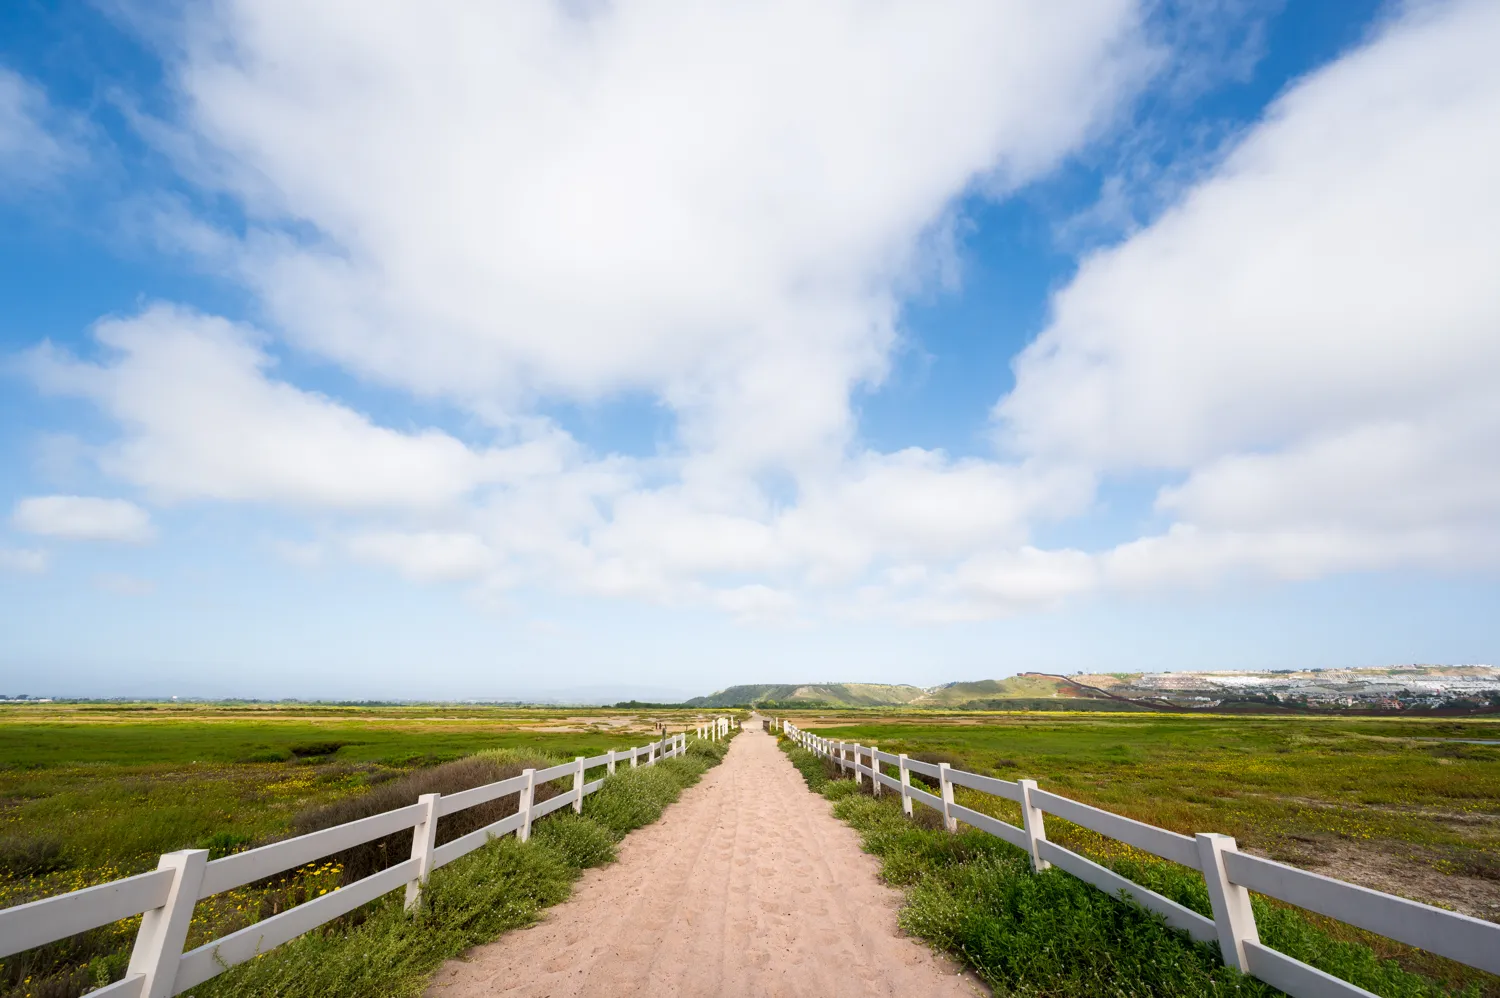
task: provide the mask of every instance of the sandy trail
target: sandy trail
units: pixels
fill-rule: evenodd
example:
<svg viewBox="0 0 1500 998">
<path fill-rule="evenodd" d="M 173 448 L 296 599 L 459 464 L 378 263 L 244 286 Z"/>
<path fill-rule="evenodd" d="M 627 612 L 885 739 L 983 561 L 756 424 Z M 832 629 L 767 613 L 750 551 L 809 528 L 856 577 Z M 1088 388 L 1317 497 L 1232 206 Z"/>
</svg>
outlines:
<svg viewBox="0 0 1500 998">
<path fill-rule="evenodd" d="M 833 817 L 828 801 L 808 792 L 799 774 L 757 723 L 732 742 L 727 758 L 673 804 L 659 821 L 626 837 L 616 864 L 586 872 L 569 900 L 550 909 L 543 921 L 471 951 L 464 961 L 448 961 L 435 977 L 427 998 L 476 998 L 480 996 L 668 995 L 967 996 L 986 993 L 973 979 L 917 941 L 901 935 L 895 922 L 901 894 L 877 880 L 878 861 L 861 851 L 856 833 Z"/>
</svg>

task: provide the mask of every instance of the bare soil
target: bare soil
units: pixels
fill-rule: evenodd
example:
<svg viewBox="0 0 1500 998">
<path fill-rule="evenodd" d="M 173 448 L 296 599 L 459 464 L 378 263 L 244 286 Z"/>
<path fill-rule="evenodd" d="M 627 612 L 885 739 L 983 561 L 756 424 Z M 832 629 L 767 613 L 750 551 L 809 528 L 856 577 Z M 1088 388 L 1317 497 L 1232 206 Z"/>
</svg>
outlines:
<svg viewBox="0 0 1500 998">
<path fill-rule="evenodd" d="M 1270 851 L 1270 858 L 1344 881 L 1425 903 L 1447 908 L 1468 916 L 1500 922 L 1500 879 L 1444 871 L 1443 866 L 1458 866 L 1439 849 L 1395 843 L 1346 842 L 1330 836 L 1304 839 L 1304 847 L 1293 841 Z"/>
</svg>

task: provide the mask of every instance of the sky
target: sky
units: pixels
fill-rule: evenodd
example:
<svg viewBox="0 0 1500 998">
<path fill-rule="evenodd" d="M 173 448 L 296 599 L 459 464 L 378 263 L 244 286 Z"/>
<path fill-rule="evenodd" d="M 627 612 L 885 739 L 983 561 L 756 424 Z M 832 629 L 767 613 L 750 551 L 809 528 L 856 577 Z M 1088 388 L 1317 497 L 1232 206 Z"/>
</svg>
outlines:
<svg viewBox="0 0 1500 998">
<path fill-rule="evenodd" d="M 679 698 L 740 682 L 941 682 L 1043 672 L 1344 667 L 1500 660 L 1500 6 L 1489 0 L 1110 0 L 680 4 L 648 0 L 552 3 L 20 0 L 0 12 L 0 695 L 373 698 Z"/>
</svg>

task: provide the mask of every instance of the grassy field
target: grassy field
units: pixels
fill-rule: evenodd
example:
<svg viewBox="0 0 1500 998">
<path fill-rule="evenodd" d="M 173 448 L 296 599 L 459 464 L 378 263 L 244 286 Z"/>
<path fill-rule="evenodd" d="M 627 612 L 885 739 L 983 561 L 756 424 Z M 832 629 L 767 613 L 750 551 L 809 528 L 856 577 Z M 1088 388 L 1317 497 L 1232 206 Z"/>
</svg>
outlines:
<svg viewBox="0 0 1500 998">
<path fill-rule="evenodd" d="M 1023 852 L 988 834 L 961 826 L 957 834 L 946 833 L 936 812 L 920 807 L 912 819 L 903 816 L 896 795 L 871 796 L 825 759 L 783 743 L 811 789 L 833 800 L 835 815 L 859 831 L 864 849 L 880 858 L 883 877 L 907 892 L 899 922 L 906 930 L 950 952 L 978 973 L 999 995 L 1044 998 L 1151 995 L 1274 998 L 1282 992 L 1223 966 L 1215 945 L 1199 944 L 1134 904 L 1125 903 L 1057 869 L 1034 874 Z M 1450 964 L 1391 959 L 1362 939 L 1339 938 L 1300 911 L 1253 900 L 1260 938 L 1268 945 L 1385 998 L 1478 998 L 1495 994 L 1497 979 Z M 1141 854 L 1100 857 L 1121 874 L 1205 916 L 1211 911 L 1204 881 L 1194 871 Z"/>
<path fill-rule="evenodd" d="M 652 741 L 658 719 L 675 731 L 691 728 L 694 713 L 467 707 L 346 708 L 309 706 L 35 705 L 0 706 L 0 908 L 152 869 L 163 852 L 195 846 L 220 855 L 287 835 L 299 815 L 453 760 L 500 749 L 563 760 Z M 120 972 L 119 950 L 133 929 L 124 923 L 42 961 L 48 968 L 89 961 L 89 974 L 101 980 Z M 332 864 L 316 864 L 294 872 L 277 888 L 291 903 L 337 884 L 341 871 Z M 77 994 L 77 975 L 59 982 L 55 991 L 26 986 L 21 962 L 0 960 L 0 997 Z M 226 904 L 266 905 L 266 897 L 227 899 Z"/>
<path fill-rule="evenodd" d="M 1234 835 L 1243 847 L 1323 874 L 1500 921 L 1500 746 L 1468 742 L 1500 739 L 1500 722 L 1491 720 L 1255 717 L 1238 716 L 1001 714 L 953 717 L 887 712 L 877 717 L 852 712 L 794 717 L 794 723 L 823 735 L 1008 779 L 1032 777 L 1045 789 L 1178 832 L 1216 831 Z M 1105 863 L 1141 862 L 1139 853 L 1049 815 L 1048 837 Z M 1404 948 L 1320 918 L 1309 920 L 1334 939 L 1370 945 L 1380 956 L 1400 958 L 1406 966 L 1461 981 L 1465 975 Z M 1019 823 L 1015 805 L 959 787 L 957 797 L 961 804 Z M 1488 979 L 1484 994 L 1500 994 Z"/>
</svg>

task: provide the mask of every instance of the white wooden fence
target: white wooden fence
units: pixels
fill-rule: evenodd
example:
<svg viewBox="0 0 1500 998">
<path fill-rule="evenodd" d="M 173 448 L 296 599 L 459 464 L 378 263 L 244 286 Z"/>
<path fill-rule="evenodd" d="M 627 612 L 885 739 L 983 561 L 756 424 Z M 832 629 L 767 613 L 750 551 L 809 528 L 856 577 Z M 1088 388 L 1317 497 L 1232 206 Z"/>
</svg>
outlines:
<svg viewBox="0 0 1500 998">
<path fill-rule="evenodd" d="M 604 778 L 585 783 L 585 771 L 602 766 L 612 775 L 618 764 L 647 765 L 686 752 L 687 734 L 676 734 L 644 746 L 573 761 L 449 795 L 423 794 L 416 804 L 210 861 L 208 850 L 184 850 L 163 855 L 155 871 L 0 910 L 0 958 L 140 914 L 142 919 L 124 979 L 89 993 L 92 998 L 169 998 L 404 885 L 407 908 L 414 907 L 431 872 L 486 844 L 488 840 L 514 832 L 525 842 L 535 820 L 569 805 L 581 812 L 583 799 L 603 786 Z M 406 829 L 414 832 L 411 857 L 384 870 L 183 953 L 195 904 L 203 899 Z M 435 845 L 438 818 L 512 794 L 518 795 L 518 813 L 439 846 Z M 541 802 L 533 801 L 536 786 L 571 777 L 572 789 Z"/>
<path fill-rule="evenodd" d="M 1225 963 L 1298 998 L 1377 998 L 1371 993 L 1261 944 L 1250 903 L 1250 890 L 1489 972 L 1500 974 L 1500 925 L 1343 882 L 1238 851 L 1233 837 L 1208 832 L 1187 837 L 1041 790 L 1033 780 L 1004 781 L 880 751 L 875 747 L 829 740 L 782 720 L 778 727 L 801 746 L 833 761 L 860 782 L 868 777 L 877 795 L 886 787 L 900 793 L 904 812 L 910 816 L 915 802 L 940 812 L 949 831 L 956 831 L 959 821 L 998 837 L 1026 852 L 1038 872 L 1054 865 L 1112 895 L 1123 894 L 1198 941 L 1219 943 Z M 1214 916 L 1212 920 L 1046 839 L 1044 816 L 1048 813 L 1204 874 Z M 1019 827 L 955 803 L 954 786 L 962 786 L 1019 803 L 1023 822 Z M 938 795 L 911 784 L 912 772 L 938 781 Z M 884 771 L 886 765 L 897 771 L 895 778 Z"/>
<path fill-rule="evenodd" d="M 740 721 L 724 716 L 709 721 L 698 723 L 696 731 L 698 738 L 718 740 L 726 737 L 731 729 L 737 730 L 740 725 Z"/>
</svg>

